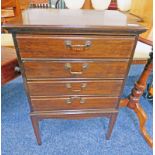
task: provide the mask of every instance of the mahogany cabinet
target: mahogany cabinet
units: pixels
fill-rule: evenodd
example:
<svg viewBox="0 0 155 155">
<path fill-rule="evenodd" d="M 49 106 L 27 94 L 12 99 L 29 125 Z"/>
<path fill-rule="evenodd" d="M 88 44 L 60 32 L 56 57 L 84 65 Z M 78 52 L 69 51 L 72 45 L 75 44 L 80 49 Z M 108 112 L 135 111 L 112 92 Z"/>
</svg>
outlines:
<svg viewBox="0 0 155 155">
<path fill-rule="evenodd" d="M 84 10 L 63 10 L 41 9 L 27 9 L 16 22 L 11 22 L 2 26 L 13 34 L 14 41 L 19 62 L 21 69 L 25 87 L 30 105 L 30 116 L 38 144 L 41 144 L 41 140 L 39 132 L 39 122 L 43 119 L 55 118 L 72 119 L 83 119 L 93 117 L 109 117 L 109 129 L 105 137 L 109 140 L 119 109 L 119 105 L 120 97 L 124 87 L 125 82 L 132 60 L 138 36 L 140 33 L 145 32 L 146 29 L 136 23 L 129 23 L 126 16 L 118 11 L 112 11 L 108 10 L 104 11 Z"/>
</svg>

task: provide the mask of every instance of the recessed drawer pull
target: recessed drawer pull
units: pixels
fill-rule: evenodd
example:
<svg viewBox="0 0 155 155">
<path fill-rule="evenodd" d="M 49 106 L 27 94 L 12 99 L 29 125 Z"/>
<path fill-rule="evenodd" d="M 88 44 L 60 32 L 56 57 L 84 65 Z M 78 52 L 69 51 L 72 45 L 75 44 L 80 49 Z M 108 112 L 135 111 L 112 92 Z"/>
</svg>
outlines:
<svg viewBox="0 0 155 155">
<path fill-rule="evenodd" d="M 69 97 L 71 98 L 67 99 L 65 103 L 68 104 L 72 104 L 74 99 L 77 99 L 79 97 Z M 84 99 L 80 97 L 80 104 L 84 104 L 85 103 L 85 99 Z"/>
<path fill-rule="evenodd" d="M 88 64 L 86 63 L 83 64 L 82 67 L 81 71 L 72 71 L 72 65 L 70 63 L 66 63 L 65 66 L 65 70 L 68 70 L 69 71 L 71 75 L 80 75 L 84 73 L 82 72 L 88 68 Z"/>
<path fill-rule="evenodd" d="M 80 92 L 84 89 L 86 88 L 87 84 L 86 83 L 82 83 L 79 90 L 74 90 L 72 89 L 72 85 L 69 83 L 67 83 L 66 86 L 66 88 L 70 89 L 72 92 Z"/>
<path fill-rule="evenodd" d="M 81 45 L 77 44 L 79 45 L 73 45 L 71 40 L 66 40 L 65 43 L 66 47 L 72 50 L 79 51 L 87 49 L 91 46 L 91 41 L 86 41 L 85 44 Z"/>
</svg>

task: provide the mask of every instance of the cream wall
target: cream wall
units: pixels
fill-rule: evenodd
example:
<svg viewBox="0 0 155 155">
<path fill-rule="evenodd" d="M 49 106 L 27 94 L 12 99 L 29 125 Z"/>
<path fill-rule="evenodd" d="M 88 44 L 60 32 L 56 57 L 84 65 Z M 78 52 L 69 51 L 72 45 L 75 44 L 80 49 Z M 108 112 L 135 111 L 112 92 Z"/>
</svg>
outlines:
<svg viewBox="0 0 155 155">
<path fill-rule="evenodd" d="M 10 34 L 1 34 L 1 46 L 14 46 L 13 39 L 12 40 L 12 35 Z"/>
</svg>

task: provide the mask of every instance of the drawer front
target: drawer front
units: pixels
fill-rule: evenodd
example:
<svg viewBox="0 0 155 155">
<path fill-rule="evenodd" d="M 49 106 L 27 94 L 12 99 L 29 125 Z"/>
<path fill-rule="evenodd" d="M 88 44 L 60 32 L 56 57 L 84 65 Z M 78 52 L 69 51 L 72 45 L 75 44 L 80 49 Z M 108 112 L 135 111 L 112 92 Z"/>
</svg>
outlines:
<svg viewBox="0 0 155 155">
<path fill-rule="evenodd" d="M 31 99 L 32 107 L 33 110 L 38 111 L 42 111 L 59 110 L 66 110 L 83 109 L 93 109 L 116 108 L 118 102 L 118 98 L 114 97 L 67 97 L 69 98 L 65 97 L 67 98 L 43 98 Z"/>
<path fill-rule="evenodd" d="M 36 35 L 17 35 L 18 49 L 19 47 L 20 54 L 22 58 L 89 58 L 130 58 L 134 46 L 135 38 L 136 37 L 122 36 L 105 36 L 101 37 L 87 36 L 80 37 L 76 36 L 72 36 L 68 37 L 68 36 Z"/>
<path fill-rule="evenodd" d="M 36 61 L 24 62 L 25 73 L 27 78 L 27 79 L 31 79 L 48 78 L 92 78 L 124 78 L 125 76 L 126 71 L 128 67 L 128 61 L 126 60 L 122 61 L 93 61 L 75 62 L 71 62 L 59 61 L 61 62 L 55 61 Z"/>
<path fill-rule="evenodd" d="M 46 96 L 65 95 L 101 95 L 108 96 L 106 95 L 112 96 L 116 96 L 120 95 L 120 91 L 122 86 L 123 80 L 98 80 L 94 81 L 30 81 L 29 80 L 28 85 L 30 96 Z"/>
</svg>

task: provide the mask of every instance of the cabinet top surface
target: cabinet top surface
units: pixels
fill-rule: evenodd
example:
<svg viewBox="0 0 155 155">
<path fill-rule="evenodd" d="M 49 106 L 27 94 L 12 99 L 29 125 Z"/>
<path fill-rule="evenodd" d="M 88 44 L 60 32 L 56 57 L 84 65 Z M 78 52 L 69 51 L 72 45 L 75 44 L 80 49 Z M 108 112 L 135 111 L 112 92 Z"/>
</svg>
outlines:
<svg viewBox="0 0 155 155">
<path fill-rule="evenodd" d="M 71 31 L 74 30 L 78 30 L 79 32 L 82 30 L 86 30 L 87 28 L 87 31 L 92 30 L 90 31 L 97 30 L 102 32 L 103 31 L 113 31 L 117 32 L 117 31 L 121 32 L 125 31 L 126 32 L 141 33 L 145 31 L 145 28 L 137 24 L 138 23 L 129 22 L 126 15 L 118 11 L 112 10 L 99 11 L 93 10 L 75 10 L 63 9 L 59 10 L 53 9 L 28 9 L 24 11 L 23 10 L 21 18 L 19 17 L 12 21 L 3 25 L 3 28 L 5 28 L 9 30 L 17 31 L 23 31 L 21 30 L 27 31 L 38 30 L 36 31 L 42 30 L 46 31 L 53 30 L 67 30 Z"/>
</svg>

